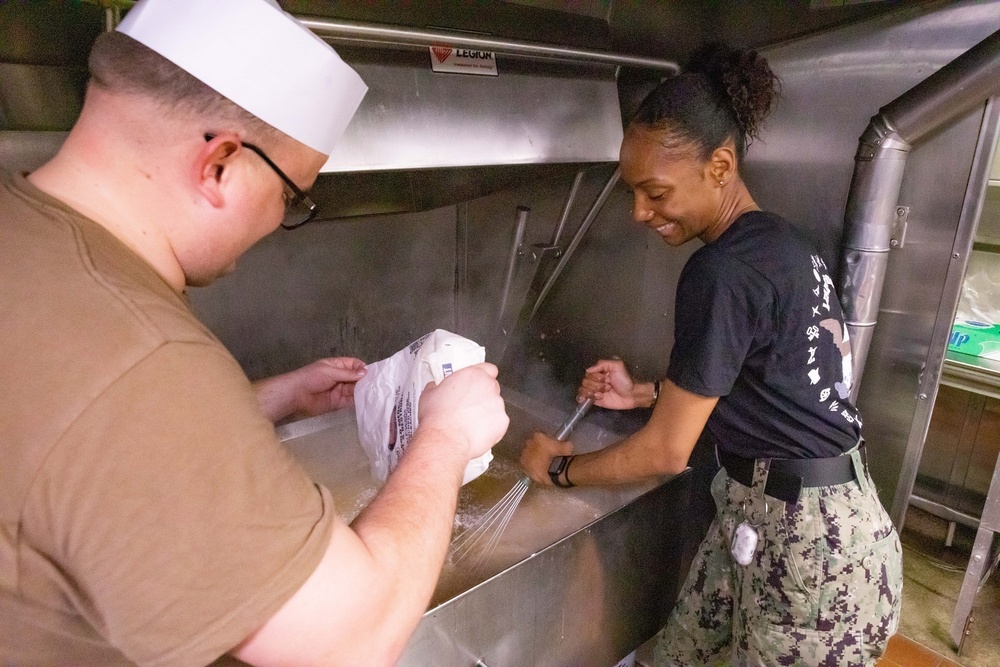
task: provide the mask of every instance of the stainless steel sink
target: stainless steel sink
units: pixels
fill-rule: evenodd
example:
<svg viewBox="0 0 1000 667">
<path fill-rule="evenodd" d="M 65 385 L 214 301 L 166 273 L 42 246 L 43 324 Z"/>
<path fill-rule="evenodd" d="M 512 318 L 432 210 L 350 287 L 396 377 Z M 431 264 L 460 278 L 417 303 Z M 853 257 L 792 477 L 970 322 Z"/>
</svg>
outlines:
<svg viewBox="0 0 1000 667">
<path fill-rule="evenodd" d="M 665 482 L 563 490 L 531 485 L 492 551 L 484 548 L 489 540 L 480 540 L 481 552 L 445 565 L 430 606 L 407 647 L 399 665 L 465 665 L 510 666 L 561 665 L 610 667 L 655 633 L 672 607 L 681 575 L 682 525 L 689 485 L 687 473 Z M 358 441 L 353 411 L 343 411 L 278 427 L 279 436 L 317 481 L 331 489 L 339 515 L 350 522 L 374 495 L 378 487 L 370 474 L 368 460 Z M 535 430 L 553 433 L 575 407 L 568 401 L 563 411 L 506 388 L 503 393 L 512 424 L 505 438 L 493 448 L 495 459 L 487 472 L 461 489 L 454 533 L 475 525 L 523 475 L 516 463 L 525 439 Z M 571 437 L 579 452 L 593 451 L 623 437 L 596 427 L 583 420 Z"/>
</svg>

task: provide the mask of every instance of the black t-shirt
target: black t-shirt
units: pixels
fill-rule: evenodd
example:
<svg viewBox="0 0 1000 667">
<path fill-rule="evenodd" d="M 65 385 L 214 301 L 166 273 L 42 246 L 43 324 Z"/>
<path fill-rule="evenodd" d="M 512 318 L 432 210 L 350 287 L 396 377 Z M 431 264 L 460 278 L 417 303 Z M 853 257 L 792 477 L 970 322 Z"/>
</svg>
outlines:
<svg viewBox="0 0 1000 667">
<path fill-rule="evenodd" d="M 706 425 L 722 450 L 747 458 L 809 458 L 837 456 L 851 448 L 859 438 L 862 420 L 849 398 L 852 374 L 850 345 L 841 307 L 825 264 L 808 237 L 776 214 L 757 211 L 741 215 L 719 238 L 695 252 L 684 267 L 677 289 L 674 344 L 667 375 L 674 384 L 699 395 L 721 397 Z"/>
</svg>

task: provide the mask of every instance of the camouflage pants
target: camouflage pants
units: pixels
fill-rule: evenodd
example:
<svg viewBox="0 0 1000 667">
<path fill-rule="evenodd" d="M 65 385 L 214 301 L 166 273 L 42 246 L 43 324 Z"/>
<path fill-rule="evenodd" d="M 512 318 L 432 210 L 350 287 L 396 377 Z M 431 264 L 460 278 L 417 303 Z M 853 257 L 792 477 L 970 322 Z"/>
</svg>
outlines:
<svg viewBox="0 0 1000 667">
<path fill-rule="evenodd" d="M 835 486 L 802 489 L 798 503 L 790 504 L 763 494 L 770 462 L 757 460 L 751 489 L 720 472 L 711 485 L 718 513 L 694 561 L 673 613 L 658 637 L 654 660 L 657 666 L 707 666 L 730 660 L 734 667 L 755 665 L 850 666 L 873 666 L 898 626 L 902 584 L 901 550 L 898 536 L 879 500 L 856 450 L 851 455 L 859 480 Z M 755 525 L 759 540 L 751 562 L 745 566 L 737 564 L 729 550 L 736 526 L 745 521 Z"/>
</svg>

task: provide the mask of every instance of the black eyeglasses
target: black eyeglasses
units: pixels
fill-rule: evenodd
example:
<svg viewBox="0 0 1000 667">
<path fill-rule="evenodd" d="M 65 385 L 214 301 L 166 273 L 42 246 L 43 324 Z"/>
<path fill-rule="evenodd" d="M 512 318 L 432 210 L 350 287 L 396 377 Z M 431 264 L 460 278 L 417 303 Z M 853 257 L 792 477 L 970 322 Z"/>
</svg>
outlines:
<svg viewBox="0 0 1000 667">
<path fill-rule="evenodd" d="M 286 229 L 293 229 L 301 226 L 314 219 L 317 211 L 317 206 L 260 148 L 248 142 L 240 141 L 243 146 L 257 154 L 282 180 L 290 192 L 285 197 L 285 216 L 280 226 Z M 204 134 L 205 141 L 211 141 L 217 135 L 211 134 Z"/>
</svg>

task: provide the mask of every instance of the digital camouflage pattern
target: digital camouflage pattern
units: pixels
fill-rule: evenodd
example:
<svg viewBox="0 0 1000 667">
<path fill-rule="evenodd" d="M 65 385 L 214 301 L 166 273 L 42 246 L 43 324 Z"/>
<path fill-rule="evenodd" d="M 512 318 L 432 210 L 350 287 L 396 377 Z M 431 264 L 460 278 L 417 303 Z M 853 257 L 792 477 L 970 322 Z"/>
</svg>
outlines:
<svg viewBox="0 0 1000 667">
<path fill-rule="evenodd" d="M 763 494 L 769 462 L 758 460 L 751 489 L 720 472 L 711 485 L 718 513 L 693 563 L 677 605 L 658 638 L 655 654 L 656 667 L 731 664 L 735 666 L 873 666 L 898 626 L 902 584 L 901 549 L 898 536 L 855 449 L 851 454 L 859 480 L 836 486 L 803 489 L 798 502 L 792 505 Z M 734 562 L 729 543 L 738 525 L 745 520 L 756 526 L 759 538 L 753 560 L 745 567 Z"/>
</svg>

